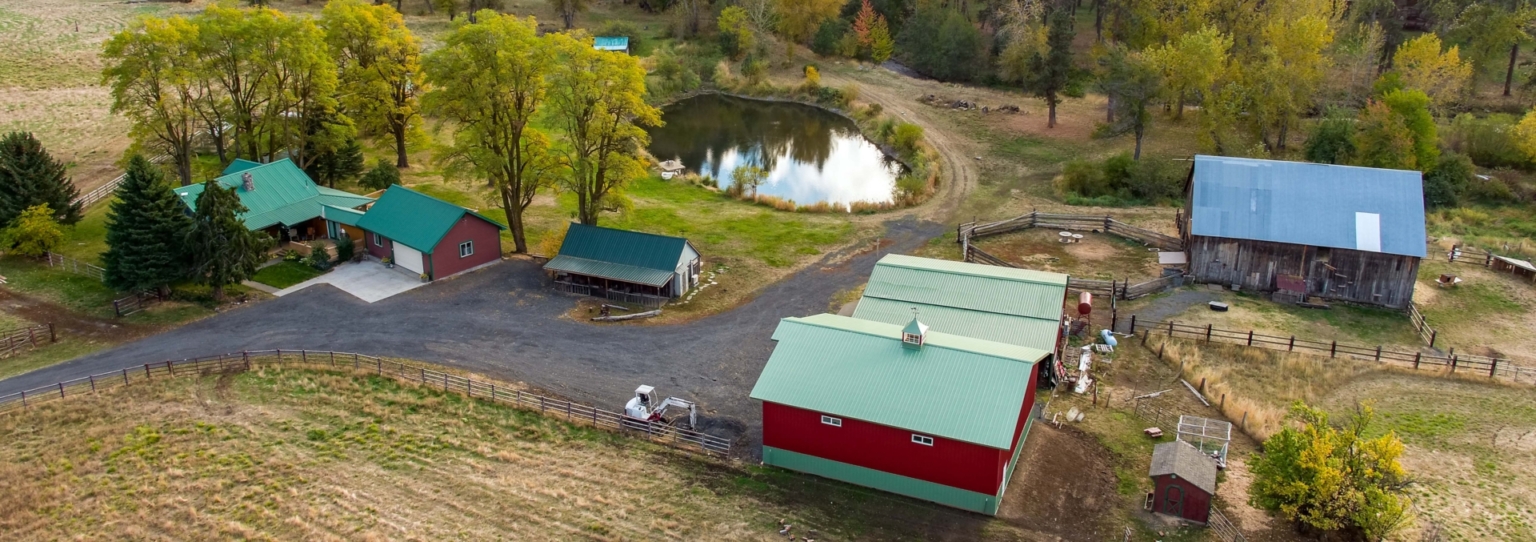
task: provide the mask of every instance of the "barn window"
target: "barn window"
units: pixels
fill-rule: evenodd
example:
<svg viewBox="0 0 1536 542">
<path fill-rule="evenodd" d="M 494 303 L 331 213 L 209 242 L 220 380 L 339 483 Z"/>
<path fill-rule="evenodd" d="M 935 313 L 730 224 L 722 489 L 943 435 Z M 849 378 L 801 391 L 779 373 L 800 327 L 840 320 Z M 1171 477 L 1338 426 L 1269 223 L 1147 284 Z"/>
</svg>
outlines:
<svg viewBox="0 0 1536 542">
<path fill-rule="evenodd" d="M 382 237 L 377 233 L 372 233 L 371 235 L 373 244 L 376 246 L 382 247 Z"/>
<path fill-rule="evenodd" d="M 837 427 L 842 427 L 842 420 L 839 418 L 823 415 L 821 417 L 821 423 Z"/>
<path fill-rule="evenodd" d="M 911 442 L 927 446 L 933 446 L 934 442 L 933 438 L 931 437 L 918 434 L 911 434 Z"/>
<path fill-rule="evenodd" d="M 474 254 L 473 241 L 468 241 L 459 244 L 459 253 L 461 258 L 470 256 Z"/>
</svg>

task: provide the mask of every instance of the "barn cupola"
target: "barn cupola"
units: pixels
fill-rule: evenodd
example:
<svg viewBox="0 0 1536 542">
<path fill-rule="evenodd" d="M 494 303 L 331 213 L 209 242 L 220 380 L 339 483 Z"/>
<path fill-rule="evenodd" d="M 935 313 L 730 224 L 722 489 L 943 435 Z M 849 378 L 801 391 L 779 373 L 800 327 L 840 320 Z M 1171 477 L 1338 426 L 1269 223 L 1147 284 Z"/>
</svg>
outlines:
<svg viewBox="0 0 1536 542">
<path fill-rule="evenodd" d="M 903 328 L 902 335 L 902 347 L 914 350 L 920 349 L 924 343 L 929 326 L 920 322 L 917 317 L 917 308 L 913 309 L 914 318 Z"/>
<path fill-rule="evenodd" d="M 255 185 L 253 176 L 249 171 L 242 174 L 242 187 L 244 191 L 251 192 L 255 190 Z"/>
</svg>

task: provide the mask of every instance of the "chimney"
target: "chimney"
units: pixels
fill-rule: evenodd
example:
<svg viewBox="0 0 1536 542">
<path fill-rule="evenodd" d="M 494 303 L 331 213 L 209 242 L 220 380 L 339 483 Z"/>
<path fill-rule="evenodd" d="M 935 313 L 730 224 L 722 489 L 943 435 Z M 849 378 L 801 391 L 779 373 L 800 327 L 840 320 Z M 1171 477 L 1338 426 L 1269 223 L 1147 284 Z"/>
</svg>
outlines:
<svg viewBox="0 0 1536 542">
<path fill-rule="evenodd" d="M 248 171 L 242 174 L 242 187 L 244 191 L 251 192 L 255 190 L 255 186 L 253 176 Z"/>
<path fill-rule="evenodd" d="M 902 330 L 902 346 L 907 349 L 916 350 L 920 349 L 924 343 L 929 326 L 922 323 L 917 319 L 917 309 L 913 308 L 914 319 Z"/>
</svg>

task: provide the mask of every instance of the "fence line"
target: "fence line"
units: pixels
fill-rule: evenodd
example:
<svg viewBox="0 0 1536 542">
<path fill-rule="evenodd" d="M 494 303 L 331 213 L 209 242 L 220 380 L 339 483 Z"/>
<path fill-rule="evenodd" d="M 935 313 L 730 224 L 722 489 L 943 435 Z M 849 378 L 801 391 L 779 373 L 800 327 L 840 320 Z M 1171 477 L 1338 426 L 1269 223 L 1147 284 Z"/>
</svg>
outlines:
<svg viewBox="0 0 1536 542">
<path fill-rule="evenodd" d="M 973 222 L 960 225 L 957 231 L 957 238 L 963 244 L 968 244 L 969 239 L 1001 234 L 1019 230 L 1039 227 L 1057 230 L 1100 231 L 1135 240 L 1164 250 L 1175 251 L 1183 250 L 1182 241 L 1176 237 L 1138 227 L 1119 221 L 1108 215 L 1049 214 L 1036 211 L 1014 218 L 988 223 L 979 223 Z"/>
<path fill-rule="evenodd" d="M 94 204 L 106 199 L 110 198 L 126 179 L 126 171 L 101 186 L 86 194 L 77 197 L 72 203 L 79 203 L 82 209 L 87 208 Z M 150 159 L 150 163 L 162 163 L 170 159 L 168 155 L 161 155 Z"/>
<path fill-rule="evenodd" d="M 3 331 L 0 331 L 0 358 L 5 358 L 14 355 L 23 348 L 35 348 L 39 345 L 39 341 L 45 337 L 49 343 L 57 342 L 53 323 L 44 323 L 26 326 Z"/>
<path fill-rule="evenodd" d="M 164 299 L 158 293 L 152 292 L 137 292 L 126 297 L 114 300 L 113 305 L 114 312 L 117 317 L 123 317 L 141 311 L 148 307 L 153 302 Z"/>
<path fill-rule="evenodd" d="M 1239 529 L 1221 513 L 1218 507 L 1213 504 L 1210 508 L 1208 525 L 1215 534 L 1224 542 L 1247 542 Z"/>
<path fill-rule="evenodd" d="M 1420 337 L 1430 348 L 1434 348 L 1436 343 L 1438 332 L 1429 326 L 1425 318 L 1416 307 L 1413 303 L 1409 303 L 1408 312 L 1410 321 Z"/>
<path fill-rule="evenodd" d="M 1153 333 L 1170 337 L 1222 343 L 1284 351 L 1379 362 L 1417 370 L 1444 371 L 1448 374 L 1459 373 L 1483 376 L 1493 379 L 1502 379 L 1517 383 L 1536 384 L 1536 367 L 1520 367 L 1506 358 L 1450 353 L 1399 350 L 1379 346 L 1366 346 L 1301 339 L 1294 336 L 1285 337 L 1259 334 L 1252 330 L 1242 331 L 1218 329 L 1209 324 L 1204 326 L 1164 322 L 1139 321 L 1133 314 L 1127 323 L 1130 334 L 1141 333 L 1143 345 Z"/>
<path fill-rule="evenodd" d="M 583 285 L 562 281 L 554 281 L 556 290 L 587 296 L 603 297 L 611 301 L 636 305 L 648 309 L 657 309 L 663 307 L 669 300 L 668 298 L 643 294 L 621 292 L 590 285 Z"/>
<path fill-rule="evenodd" d="M 46 255 L 50 267 L 58 268 L 100 280 L 104 280 L 104 268 L 55 253 L 47 252 Z"/>
<path fill-rule="evenodd" d="M 404 363 L 356 353 L 301 350 L 263 350 L 230 353 L 143 364 L 57 383 L 0 397 L 0 414 L 24 411 L 42 402 L 93 394 L 98 390 L 173 377 L 249 371 L 257 365 L 344 369 L 387 376 L 400 381 L 417 383 L 470 397 L 529 410 L 537 410 L 548 416 L 564 417 L 566 421 L 615 431 L 687 451 L 719 456 L 730 456 L 733 445 L 731 440 L 697 431 L 633 419 L 620 413 L 478 381 L 417 365 Z"/>
</svg>

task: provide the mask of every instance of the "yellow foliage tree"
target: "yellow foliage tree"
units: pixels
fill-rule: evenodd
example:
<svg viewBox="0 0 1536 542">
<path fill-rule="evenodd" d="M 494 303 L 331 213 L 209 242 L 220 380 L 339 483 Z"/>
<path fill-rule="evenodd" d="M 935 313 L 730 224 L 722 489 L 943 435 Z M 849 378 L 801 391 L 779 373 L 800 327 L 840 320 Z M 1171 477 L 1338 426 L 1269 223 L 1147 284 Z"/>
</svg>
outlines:
<svg viewBox="0 0 1536 542">
<path fill-rule="evenodd" d="M 1207 26 L 1195 32 L 1182 35 L 1176 40 L 1148 52 L 1148 59 L 1163 75 L 1171 101 L 1175 103 L 1175 118 L 1181 118 L 1186 101 L 1209 92 L 1224 70 L 1227 63 L 1227 57 L 1233 43 L 1232 38 L 1213 27 Z"/>
<path fill-rule="evenodd" d="M 1461 58 L 1458 45 L 1443 49 L 1441 39 L 1433 33 L 1428 33 L 1402 44 L 1393 55 L 1393 70 L 1397 72 L 1406 86 L 1426 92 L 1438 107 L 1454 102 L 1466 88 L 1472 74 L 1472 64 Z"/>
<path fill-rule="evenodd" d="M 823 22 L 837 15 L 844 3 L 838 0 L 777 0 L 777 11 L 779 15 L 778 28 L 780 33 L 793 43 L 806 43 Z"/>
<path fill-rule="evenodd" d="M 1515 144 L 1529 159 L 1536 160 L 1536 107 L 1527 112 L 1514 129 L 1514 134 Z"/>
</svg>

